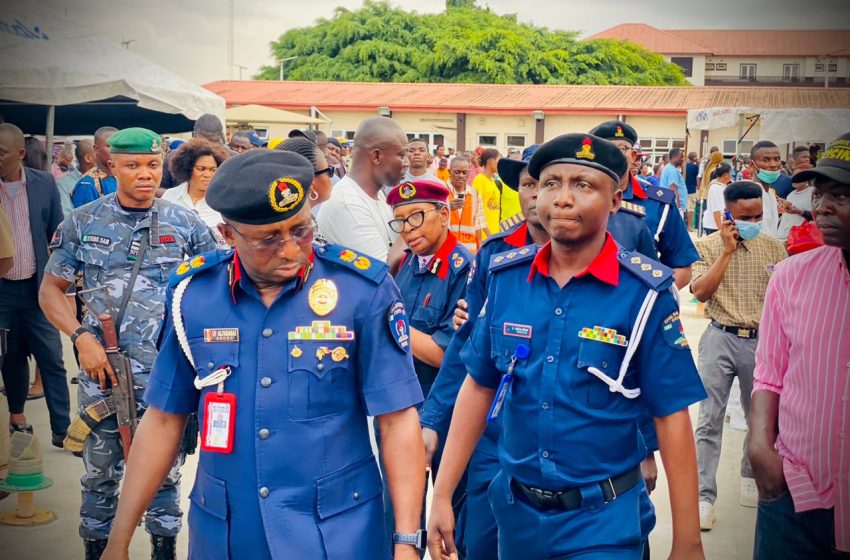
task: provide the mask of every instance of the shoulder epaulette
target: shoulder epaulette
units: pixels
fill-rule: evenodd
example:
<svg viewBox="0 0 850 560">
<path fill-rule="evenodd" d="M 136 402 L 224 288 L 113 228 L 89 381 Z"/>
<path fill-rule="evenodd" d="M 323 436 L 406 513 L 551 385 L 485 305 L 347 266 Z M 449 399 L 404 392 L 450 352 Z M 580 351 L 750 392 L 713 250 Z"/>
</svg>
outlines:
<svg viewBox="0 0 850 560">
<path fill-rule="evenodd" d="M 644 217 L 646 216 L 646 212 L 645 208 L 635 203 L 625 200 L 621 200 L 620 209 L 639 216 Z"/>
<path fill-rule="evenodd" d="M 658 262 L 642 254 L 635 251 L 620 251 L 618 254 L 618 259 L 623 269 L 627 270 L 646 284 L 653 289 L 658 290 L 673 277 L 673 270 Z"/>
<path fill-rule="evenodd" d="M 494 272 L 521 263 L 529 262 L 534 259 L 537 252 L 537 245 L 529 245 L 524 247 L 510 250 L 492 255 L 488 267 L 488 272 Z"/>
<path fill-rule="evenodd" d="M 518 213 L 500 222 L 500 230 L 504 232 L 505 231 L 510 229 L 525 221 L 524 215 L 522 213 Z"/>
<path fill-rule="evenodd" d="M 221 249 L 207 252 L 190 258 L 184 261 L 173 270 L 170 275 L 169 282 L 170 286 L 175 286 L 186 277 L 194 275 L 198 273 L 212 268 L 221 263 L 229 260 L 233 255 L 233 250 L 219 250 Z"/>
<path fill-rule="evenodd" d="M 378 285 L 388 273 L 389 267 L 384 263 L 345 247 L 337 245 L 325 245 L 316 247 L 315 251 L 316 255 L 326 261 L 333 262 L 358 273 Z"/>
<path fill-rule="evenodd" d="M 449 256 L 450 265 L 454 273 L 459 273 L 470 265 L 474 257 L 463 245 L 458 244 Z"/>
<path fill-rule="evenodd" d="M 647 196 L 650 198 L 669 205 L 676 205 L 676 194 L 673 190 L 669 188 L 646 186 L 645 189 Z"/>
</svg>

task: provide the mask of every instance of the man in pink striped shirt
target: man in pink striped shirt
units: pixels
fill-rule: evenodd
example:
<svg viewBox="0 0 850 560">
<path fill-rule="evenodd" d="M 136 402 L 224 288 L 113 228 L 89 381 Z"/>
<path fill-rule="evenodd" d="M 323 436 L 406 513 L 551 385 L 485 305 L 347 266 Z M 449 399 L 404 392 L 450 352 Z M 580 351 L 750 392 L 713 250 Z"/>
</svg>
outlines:
<svg viewBox="0 0 850 560">
<path fill-rule="evenodd" d="M 826 245 L 778 263 L 767 290 L 756 358 L 748 450 L 760 496 L 755 540 L 754 559 L 810 558 L 850 558 L 850 378 L 850 171 L 850 133 L 844 134 L 833 143 L 814 169 L 798 172 L 793 178 L 794 183 L 814 179 L 813 213 Z"/>
</svg>

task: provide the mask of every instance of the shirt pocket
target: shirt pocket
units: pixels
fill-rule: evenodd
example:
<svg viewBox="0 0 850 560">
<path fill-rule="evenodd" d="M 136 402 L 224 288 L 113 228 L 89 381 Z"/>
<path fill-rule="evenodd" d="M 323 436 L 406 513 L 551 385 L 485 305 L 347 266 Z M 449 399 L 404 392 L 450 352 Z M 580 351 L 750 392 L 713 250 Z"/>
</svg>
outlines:
<svg viewBox="0 0 850 560">
<path fill-rule="evenodd" d="M 149 246 L 146 251 L 145 262 L 145 267 L 150 267 L 152 276 L 154 277 L 158 276 L 161 282 L 168 282 L 171 272 L 184 260 L 185 254 L 182 245 L 175 243 L 162 243 L 155 246 Z"/>
<path fill-rule="evenodd" d="M 432 332 L 438 328 L 441 314 L 441 310 L 438 308 L 430 306 L 420 306 L 415 309 L 411 316 L 410 322 L 413 327 L 426 332 Z"/>
<path fill-rule="evenodd" d="M 239 341 L 231 342 L 206 342 L 203 337 L 189 339 L 189 346 L 195 366 L 196 376 L 202 380 L 218 369 L 229 366 L 233 370 L 239 366 L 239 355 L 240 345 Z M 225 391 L 230 392 L 235 392 L 235 377 L 232 373 L 225 382 Z"/>
<path fill-rule="evenodd" d="M 82 264 L 82 271 L 86 279 L 91 285 L 98 286 L 102 284 L 104 279 L 104 273 L 107 268 L 110 256 L 110 251 L 106 247 L 98 246 L 94 246 L 88 243 L 82 243 L 79 248 L 77 257 Z"/>
<path fill-rule="evenodd" d="M 592 408 L 608 408 L 618 403 L 617 399 L 625 398 L 620 392 L 611 392 L 607 383 L 590 372 L 589 368 L 593 368 L 615 382 L 618 378 L 621 365 L 625 355 L 626 347 L 594 340 L 582 339 L 579 344 L 577 363 L 579 373 L 575 381 L 575 394 L 584 399 L 587 405 Z M 628 375 L 623 384 L 628 387 Z"/>
<path fill-rule="evenodd" d="M 350 405 L 355 395 L 355 376 L 352 366 L 354 346 L 352 341 L 332 340 L 289 340 L 287 348 L 288 352 L 288 410 L 290 418 L 297 420 L 309 420 L 340 413 Z"/>
</svg>

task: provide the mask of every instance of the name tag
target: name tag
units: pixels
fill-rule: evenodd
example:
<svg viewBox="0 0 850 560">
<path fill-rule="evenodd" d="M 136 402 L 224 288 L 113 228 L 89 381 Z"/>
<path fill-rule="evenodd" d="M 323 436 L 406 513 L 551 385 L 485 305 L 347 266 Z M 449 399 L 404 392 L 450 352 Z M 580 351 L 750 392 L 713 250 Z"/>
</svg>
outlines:
<svg viewBox="0 0 850 560">
<path fill-rule="evenodd" d="M 168 236 L 160 236 L 159 239 L 159 243 L 162 244 L 171 244 L 176 243 L 175 238 L 175 237 L 171 235 L 166 235 Z"/>
<path fill-rule="evenodd" d="M 236 342 L 240 341 L 239 328 L 221 328 L 217 329 L 204 329 L 204 342 L 209 343 Z"/>
<path fill-rule="evenodd" d="M 111 244 L 111 240 L 108 238 L 103 236 L 93 235 L 85 234 L 87 235 L 83 235 L 81 240 L 83 243 L 98 244 L 96 245 L 108 246 Z M 61 235 L 60 238 L 61 241 Z"/>
<path fill-rule="evenodd" d="M 503 335 L 530 339 L 532 336 L 532 326 L 528 325 L 517 324 L 511 323 L 504 323 L 503 330 Z"/>
<path fill-rule="evenodd" d="M 231 393 L 220 393 L 212 391 L 206 394 L 204 402 L 204 420 L 201 437 L 201 447 L 203 451 L 228 454 L 232 452 L 235 422 L 236 396 Z"/>
</svg>

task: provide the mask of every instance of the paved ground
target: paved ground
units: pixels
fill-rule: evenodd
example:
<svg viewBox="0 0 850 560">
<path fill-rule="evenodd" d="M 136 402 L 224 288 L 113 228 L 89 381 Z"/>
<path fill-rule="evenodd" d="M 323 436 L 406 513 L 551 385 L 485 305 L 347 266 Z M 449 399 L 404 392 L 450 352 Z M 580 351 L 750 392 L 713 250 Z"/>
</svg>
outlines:
<svg viewBox="0 0 850 560">
<path fill-rule="evenodd" d="M 82 557 L 82 545 L 78 535 L 78 512 L 80 497 L 79 477 L 83 473 L 81 460 L 50 445 L 48 420 L 44 400 L 30 402 L 27 408 L 28 418 L 34 424 L 36 432 L 47 439 L 42 441 L 46 475 L 56 481 L 52 487 L 36 494 L 36 506 L 53 511 L 56 515 L 56 521 L 42 527 L 28 528 L 0 527 L 0 557 L 11 559 L 66 559 Z M 703 534 L 707 558 L 729 560 L 751 558 L 755 516 L 755 510 L 738 506 L 737 499 L 739 480 L 739 463 L 744 432 L 729 429 L 727 424 L 718 476 L 719 496 L 716 506 L 718 521 L 713 531 Z M 658 487 L 652 496 L 657 508 L 657 526 L 651 537 L 653 558 L 666 558 L 671 542 L 671 523 L 666 480 L 662 472 L 659 477 Z M 695 316 L 695 307 L 687 291 L 682 291 L 683 324 L 694 352 L 707 320 Z M 193 455 L 187 462 L 184 472 L 182 499 L 184 512 L 188 510 L 187 494 L 193 483 L 197 457 Z M 131 558 L 150 557 L 147 533 L 140 529 L 136 534 L 131 550 Z M 178 558 L 185 558 L 187 554 L 187 534 L 184 529 L 178 540 Z M 66 364 L 73 364 L 74 360 L 69 341 L 63 337 Z M 15 497 L 11 496 L 0 503 L 0 513 L 13 509 Z M 71 386 L 72 403 L 75 399 L 76 388 Z M 696 406 L 690 412 L 695 423 Z"/>
</svg>

